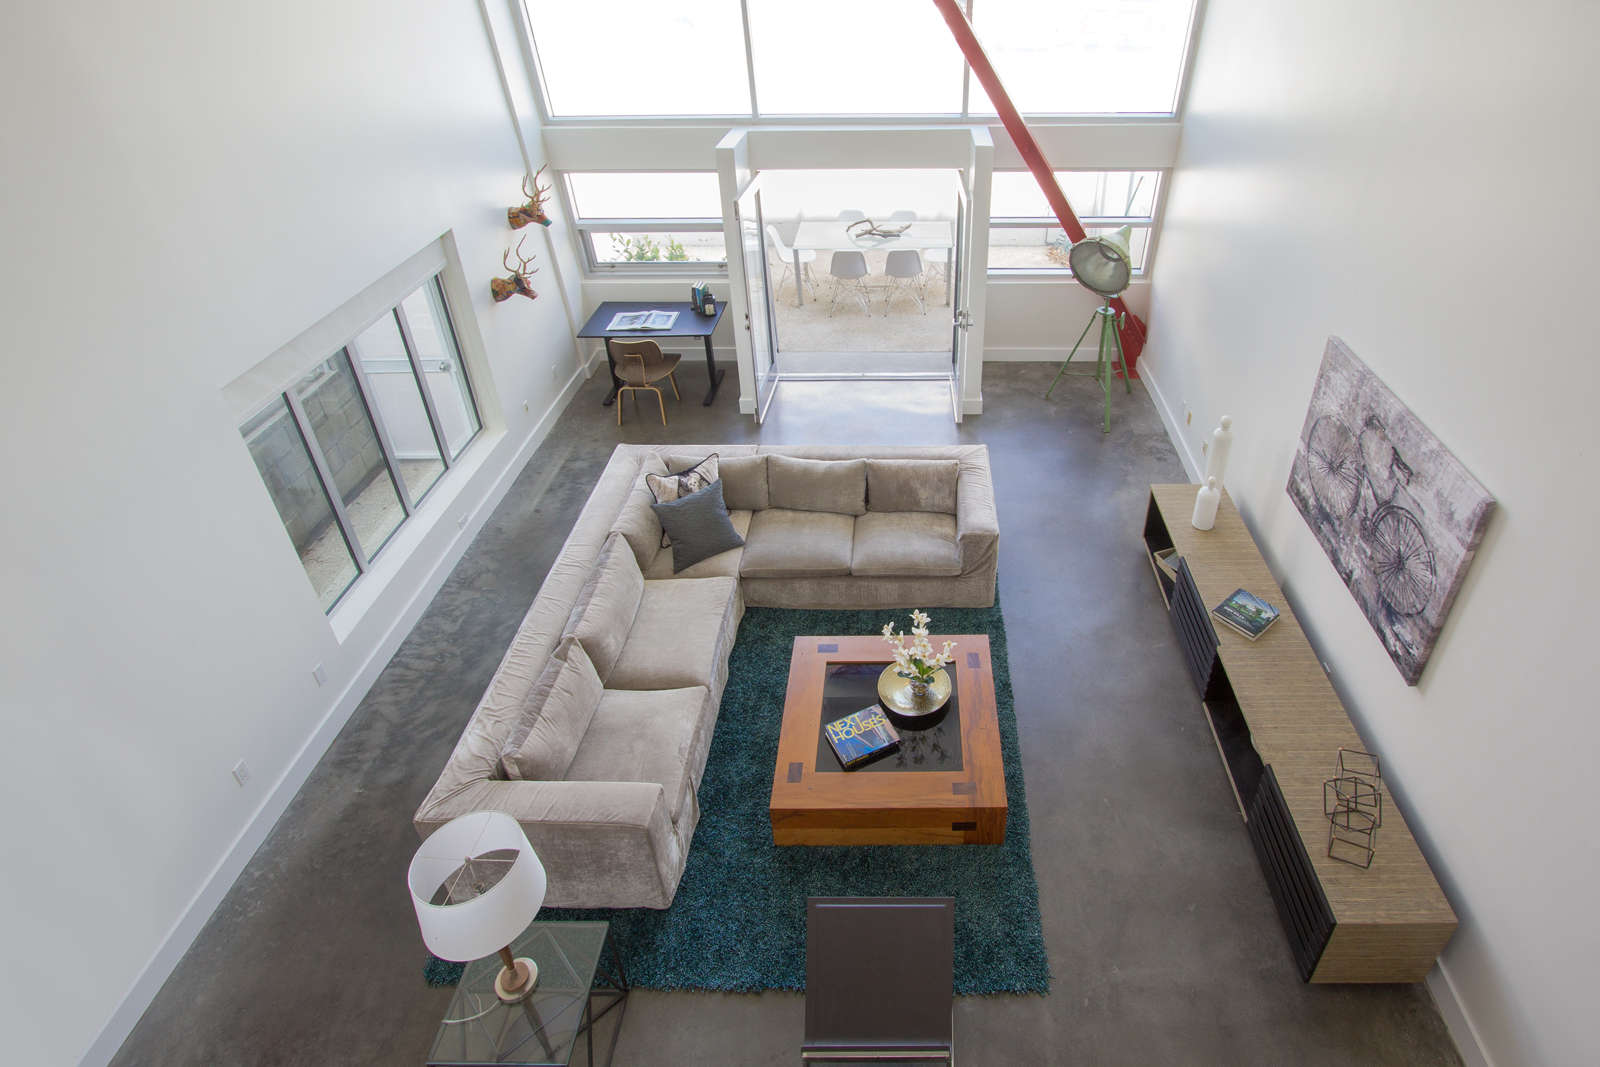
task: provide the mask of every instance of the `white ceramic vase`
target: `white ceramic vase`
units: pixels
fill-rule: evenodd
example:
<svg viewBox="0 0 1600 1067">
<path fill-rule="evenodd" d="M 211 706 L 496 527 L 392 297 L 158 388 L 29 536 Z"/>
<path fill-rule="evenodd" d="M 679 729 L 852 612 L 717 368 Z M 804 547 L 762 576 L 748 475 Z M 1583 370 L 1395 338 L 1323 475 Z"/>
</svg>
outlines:
<svg viewBox="0 0 1600 1067">
<path fill-rule="evenodd" d="M 1212 530 L 1220 504 L 1220 491 L 1215 477 L 1210 477 L 1198 492 L 1191 522 L 1194 528 L 1205 531 Z"/>
</svg>

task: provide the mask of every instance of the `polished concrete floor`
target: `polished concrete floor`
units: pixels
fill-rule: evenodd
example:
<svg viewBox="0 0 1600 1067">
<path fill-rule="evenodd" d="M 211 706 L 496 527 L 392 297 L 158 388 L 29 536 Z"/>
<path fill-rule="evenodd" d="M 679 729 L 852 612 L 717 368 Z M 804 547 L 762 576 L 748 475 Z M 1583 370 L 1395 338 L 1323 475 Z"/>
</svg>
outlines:
<svg viewBox="0 0 1600 1067">
<path fill-rule="evenodd" d="M 403 882 L 416 841 L 409 818 L 436 776 L 616 441 L 987 443 L 991 449 L 1002 532 L 1000 575 L 1052 986 L 1049 996 L 961 998 L 955 1012 L 960 1060 L 969 1064 L 1449 1064 L 1461 1062 L 1425 987 L 1312 987 L 1300 983 L 1138 542 L 1148 482 L 1184 480 L 1180 464 L 1143 389 L 1115 398 L 1112 433 L 1099 433 L 1099 393 L 1083 378 L 1040 398 L 1055 368 L 1041 363 L 986 367 L 984 415 L 953 425 L 943 385 L 785 384 L 764 427 L 738 415 L 732 372 L 714 408 L 700 407 L 700 378 L 686 370 L 685 402 L 669 406 L 670 428 L 630 403 L 619 431 L 596 376 L 575 398 L 121 1050 L 117 1064 L 421 1064 L 450 994 L 422 982 L 424 954 Z M 798 1061 L 804 998 L 795 994 L 715 995 L 637 991 L 630 1000 L 616 1050 L 616 1064 L 791 1064 Z"/>
</svg>

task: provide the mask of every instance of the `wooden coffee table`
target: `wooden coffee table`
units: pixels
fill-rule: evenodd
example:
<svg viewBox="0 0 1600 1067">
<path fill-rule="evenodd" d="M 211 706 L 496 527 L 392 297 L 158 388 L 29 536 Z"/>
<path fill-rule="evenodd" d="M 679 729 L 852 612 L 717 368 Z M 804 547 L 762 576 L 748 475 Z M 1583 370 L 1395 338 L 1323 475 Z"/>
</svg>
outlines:
<svg viewBox="0 0 1600 1067">
<path fill-rule="evenodd" d="M 795 638 L 769 809 L 776 845 L 995 844 L 1004 842 L 1007 804 L 989 639 L 984 635 L 939 635 L 931 638 L 936 647 L 944 640 L 956 641 L 952 700 L 945 718 L 925 730 L 896 727 L 903 740 L 899 751 L 853 771 L 843 771 L 823 735 L 823 724 L 876 702 L 876 677 L 891 660 L 882 637 L 803 636 Z"/>
</svg>

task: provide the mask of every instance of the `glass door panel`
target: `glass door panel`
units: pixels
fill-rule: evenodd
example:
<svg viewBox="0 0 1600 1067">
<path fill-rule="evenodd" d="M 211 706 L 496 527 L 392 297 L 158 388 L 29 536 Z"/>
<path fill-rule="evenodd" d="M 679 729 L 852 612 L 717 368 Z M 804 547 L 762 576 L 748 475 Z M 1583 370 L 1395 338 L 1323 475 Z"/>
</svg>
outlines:
<svg viewBox="0 0 1600 1067">
<path fill-rule="evenodd" d="M 777 383 L 776 344 L 773 332 L 770 279 L 767 272 L 767 254 L 758 178 L 752 181 L 735 201 L 735 213 L 740 236 L 739 249 L 745 294 L 746 316 L 744 327 L 748 332 L 756 386 L 756 418 L 758 423 L 764 419 Z"/>
<path fill-rule="evenodd" d="M 950 305 L 952 314 L 951 374 L 954 416 L 958 423 L 962 421 L 962 403 L 963 381 L 968 355 L 968 330 L 970 325 L 971 259 L 971 231 L 973 220 L 966 179 L 963 175 L 956 183 L 956 204 L 955 245 L 949 264 Z"/>
</svg>

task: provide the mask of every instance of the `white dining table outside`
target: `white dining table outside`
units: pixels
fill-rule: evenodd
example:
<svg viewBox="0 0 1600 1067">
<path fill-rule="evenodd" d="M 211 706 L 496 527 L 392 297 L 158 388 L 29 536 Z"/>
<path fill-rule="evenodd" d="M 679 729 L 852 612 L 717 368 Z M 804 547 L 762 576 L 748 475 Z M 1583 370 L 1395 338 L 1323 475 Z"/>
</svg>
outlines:
<svg viewBox="0 0 1600 1067">
<path fill-rule="evenodd" d="M 910 222 L 908 229 L 901 235 L 887 238 L 855 235 L 846 229 L 852 220 L 827 219 L 800 221 L 792 246 L 796 279 L 801 277 L 800 253 L 804 251 L 825 252 L 856 250 L 865 252 L 876 251 L 944 249 L 954 251 L 954 223 L 947 219 L 918 220 Z M 949 265 L 951 256 L 946 258 L 946 304 L 950 301 L 951 272 Z M 797 284 L 797 306 L 803 306 L 803 286 Z M 879 225 L 898 228 L 903 222 L 880 221 Z"/>
</svg>

